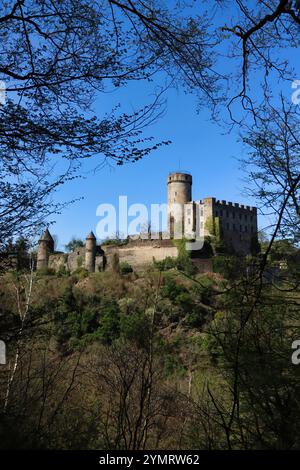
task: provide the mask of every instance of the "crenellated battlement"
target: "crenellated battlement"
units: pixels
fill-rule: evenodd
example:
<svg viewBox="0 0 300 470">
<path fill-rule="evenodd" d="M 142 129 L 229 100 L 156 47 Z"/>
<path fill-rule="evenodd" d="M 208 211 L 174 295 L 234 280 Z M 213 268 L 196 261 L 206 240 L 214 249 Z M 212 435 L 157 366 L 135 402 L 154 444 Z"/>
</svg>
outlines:
<svg viewBox="0 0 300 470">
<path fill-rule="evenodd" d="M 251 206 L 237 203 L 234 203 L 230 201 L 222 200 L 216 200 L 215 203 L 216 205 L 225 206 L 226 209 L 226 205 L 227 206 L 231 208 L 233 207 L 238 209 L 250 211 L 255 212 L 257 212 L 257 208 L 255 206 Z"/>
</svg>

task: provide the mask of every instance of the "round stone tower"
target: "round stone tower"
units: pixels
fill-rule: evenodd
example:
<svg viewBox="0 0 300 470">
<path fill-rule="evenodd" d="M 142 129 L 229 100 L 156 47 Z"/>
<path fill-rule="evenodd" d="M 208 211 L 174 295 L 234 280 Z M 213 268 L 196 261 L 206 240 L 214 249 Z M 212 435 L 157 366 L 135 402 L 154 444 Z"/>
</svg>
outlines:
<svg viewBox="0 0 300 470">
<path fill-rule="evenodd" d="M 48 267 L 49 255 L 54 252 L 54 241 L 48 229 L 46 229 L 40 238 L 38 244 L 39 244 L 38 248 L 37 259 L 37 270 L 43 269 Z"/>
<path fill-rule="evenodd" d="M 95 267 L 96 247 L 96 238 L 92 231 L 87 235 L 86 239 L 85 252 L 85 268 L 90 272 L 95 272 Z"/>
<path fill-rule="evenodd" d="M 168 221 L 170 236 L 172 238 L 174 238 L 174 231 L 176 230 L 183 234 L 184 222 L 184 204 L 192 201 L 192 175 L 188 173 L 174 172 L 169 174 L 168 179 Z"/>
</svg>

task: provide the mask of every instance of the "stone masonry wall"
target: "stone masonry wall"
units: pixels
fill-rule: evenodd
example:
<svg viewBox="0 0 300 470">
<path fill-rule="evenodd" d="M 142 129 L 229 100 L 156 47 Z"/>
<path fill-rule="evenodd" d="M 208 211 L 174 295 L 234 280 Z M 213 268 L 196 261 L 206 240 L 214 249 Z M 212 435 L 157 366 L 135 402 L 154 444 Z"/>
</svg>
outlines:
<svg viewBox="0 0 300 470">
<path fill-rule="evenodd" d="M 128 262 L 133 268 L 137 269 L 153 262 L 153 259 L 160 261 L 168 257 L 176 258 L 178 254 L 178 250 L 177 249 L 170 240 L 150 240 L 136 239 L 123 246 L 107 245 L 103 246 L 104 255 L 105 254 L 107 269 L 111 268 L 112 262 L 112 258 L 116 253 L 118 254 L 119 262 Z M 56 271 L 60 268 L 64 266 L 66 270 L 72 272 L 82 267 L 85 268 L 85 247 L 80 247 L 73 252 L 65 254 L 66 253 L 55 253 L 50 255 L 49 260 L 48 267 Z M 103 256 L 99 254 L 96 257 L 96 266 L 95 271 L 103 270 Z"/>
<path fill-rule="evenodd" d="M 153 260 L 160 261 L 168 257 L 176 258 L 178 254 L 177 248 L 171 244 L 161 243 L 162 242 L 167 242 L 167 240 L 155 241 L 152 240 L 147 243 L 141 244 L 130 244 L 119 247 L 113 246 L 107 246 L 103 247 L 107 261 L 107 269 L 112 265 L 112 258 L 117 254 L 120 263 L 125 262 L 129 263 L 134 269 L 139 269 L 153 262 Z"/>
</svg>

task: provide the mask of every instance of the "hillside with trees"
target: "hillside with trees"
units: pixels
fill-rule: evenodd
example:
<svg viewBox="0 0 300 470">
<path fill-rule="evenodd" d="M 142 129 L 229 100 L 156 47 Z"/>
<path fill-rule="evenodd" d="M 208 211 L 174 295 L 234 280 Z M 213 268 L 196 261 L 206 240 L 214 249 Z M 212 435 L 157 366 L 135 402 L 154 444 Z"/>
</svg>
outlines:
<svg viewBox="0 0 300 470">
<path fill-rule="evenodd" d="M 299 447 L 296 416 L 300 415 L 299 392 L 299 369 L 291 363 L 291 341 L 300 334 L 298 311 L 300 300 L 296 285 L 299 250 L 288 241 L 277 243 L 270 255 L 274 269 L 261 280 L 256 271 L 265 253 L 243 260 L 230 256 L 215 256 L 215 273 L 197 274 L 191 267 L 192 262 L 187 255 L 184 267 L 178 259 L 177 266 L 155 262 L 139 272 L 118 269 L 89 275 L 83 268 L 72 274 L 64 273 L 17 271 L 8 273 L 1 278 L 0 289 L 3 321 L 1 335 L 5 338 L 10 350 L 10 370 L 1 375 L 1 444 L 2 448 L 83 449 L 290 449 Z M 280 258 L 287 263 L 284 270 L 275 269 Z"/>
</svg>

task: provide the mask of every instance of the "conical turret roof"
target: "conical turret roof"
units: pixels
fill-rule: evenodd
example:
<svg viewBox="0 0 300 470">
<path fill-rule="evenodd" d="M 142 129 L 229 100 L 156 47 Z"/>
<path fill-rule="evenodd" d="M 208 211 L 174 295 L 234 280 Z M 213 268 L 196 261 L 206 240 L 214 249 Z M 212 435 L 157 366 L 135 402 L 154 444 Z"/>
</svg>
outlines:
<svg viewBox="0 0 300 470">
<path fill-rule="evenodd" d="M 54 242 L 54 241 L 48 229 L 48 227 L 43 233 L 40 238 L 39 241 L 47 241 Z"/>
<path fill-rule="evenodd" d="M 92 230 L 87 236 L 86 239 L 91 239 L 96 240 L 96 238 Z"/>
</svg>

